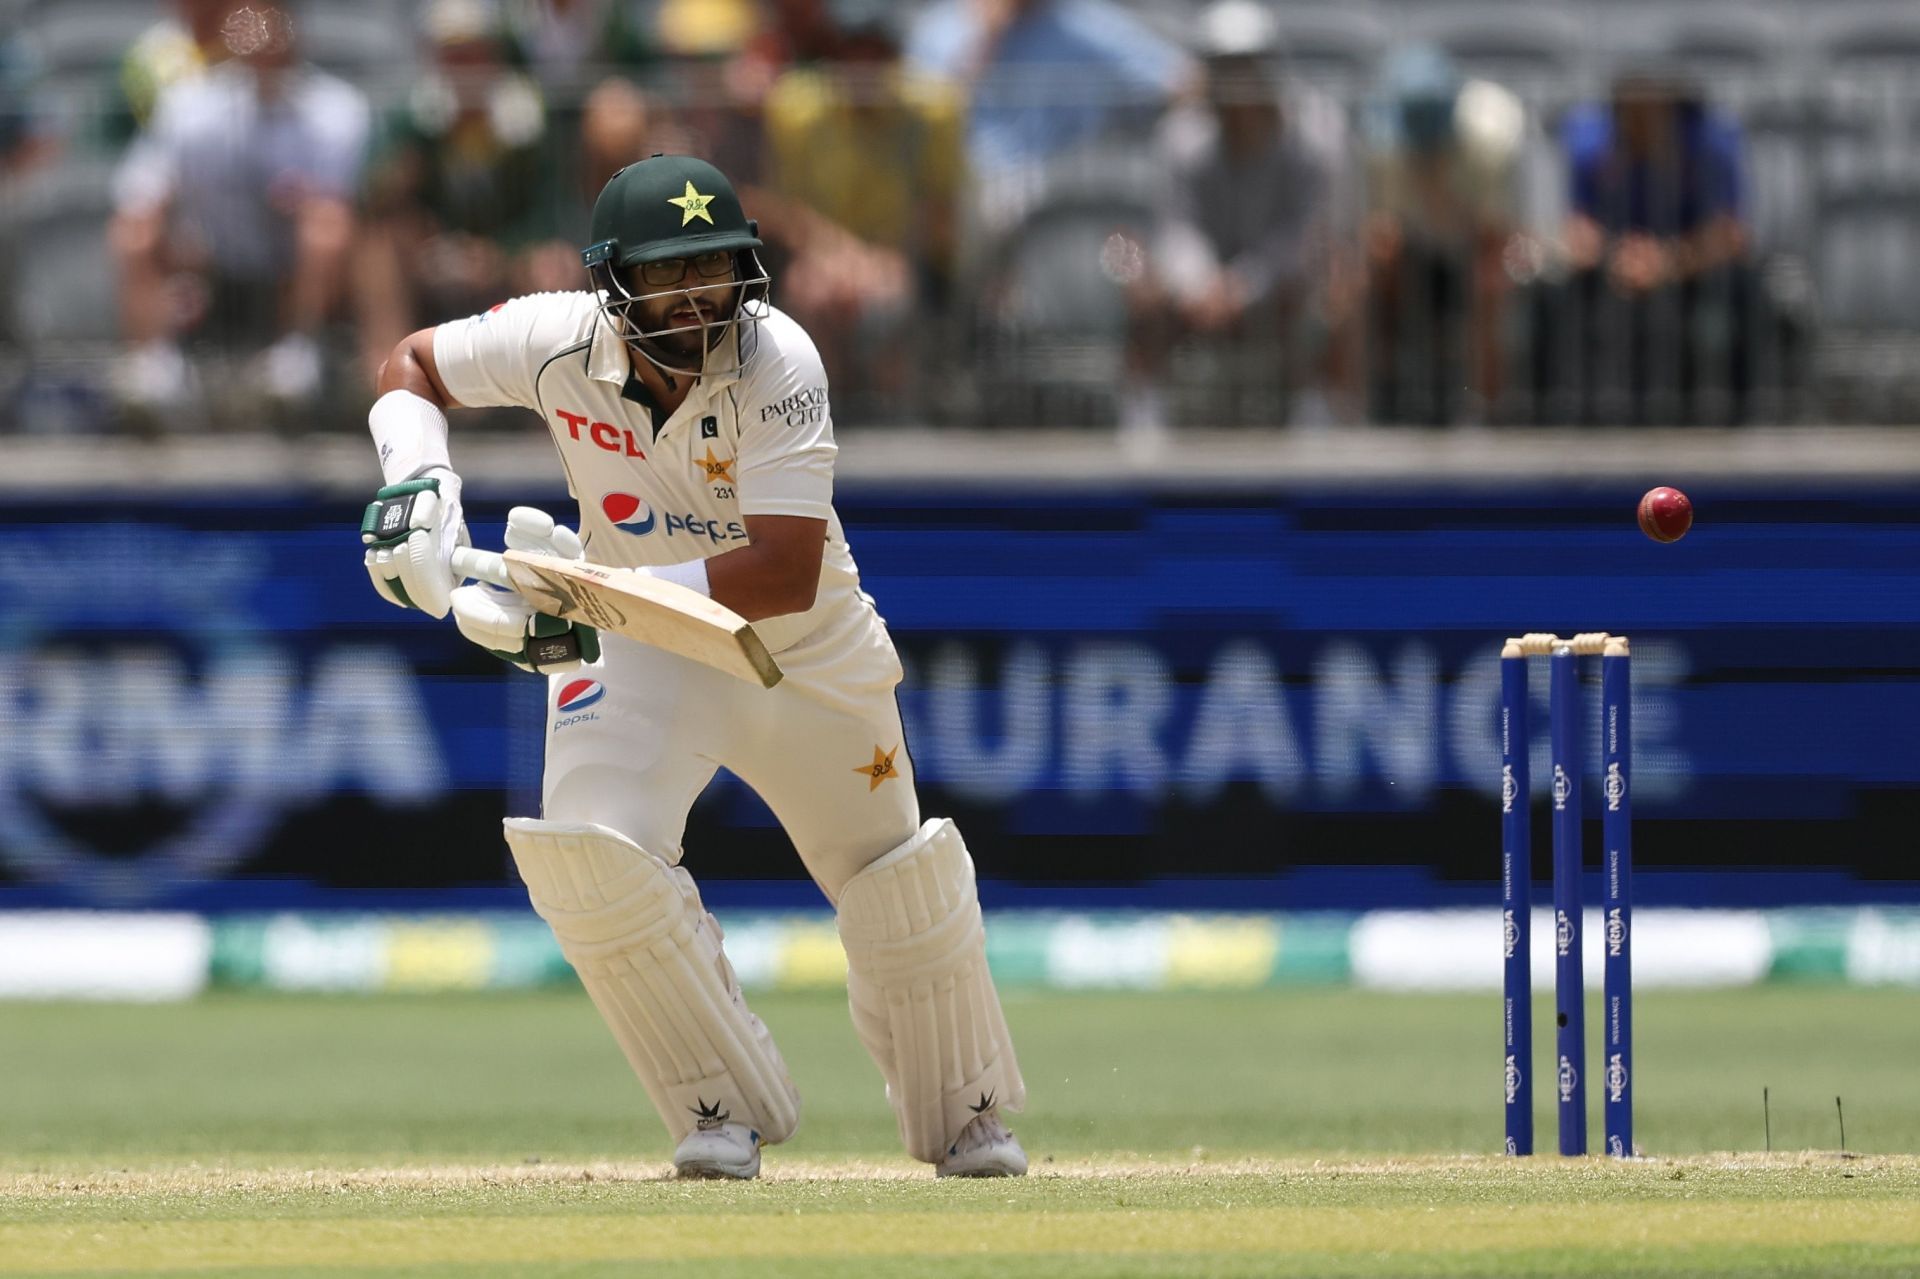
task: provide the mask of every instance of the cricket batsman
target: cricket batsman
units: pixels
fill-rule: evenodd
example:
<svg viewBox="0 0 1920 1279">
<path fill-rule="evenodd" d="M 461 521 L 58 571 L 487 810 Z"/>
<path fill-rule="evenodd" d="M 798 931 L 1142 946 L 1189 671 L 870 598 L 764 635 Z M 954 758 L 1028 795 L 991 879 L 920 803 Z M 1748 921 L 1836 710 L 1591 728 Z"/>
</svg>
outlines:
<svg viewBox="0 0 1920 1279">
<path fill-rule="evenodd" d="M 720 766 L 733 771 L 769 805 L 837 915 L 855 1030 L 878 1066 L 907 1151 L 943 1176 L 1021 1176 L 1028 1158 L 1000 1115 L 1023 1108 L 1025 1088 L 988 964 L 972 859 L 952 820 L 922 820 L 894 693 L 903 672 L 883 621 L 864 592 L 832 499 L 835 447 L 823 364 L 809 335 L 770 302 L 759 237 L 726 176 L 696 157 L 656 155 L 617 172 L 594 204 L 585 291 L 517 297 L 485 313 L 411 333 L 384 362 L 369 421 L 385 482 L 363 525 L 367 569 L 384 599 L 454 621 L 467 639 L 549 680 L 542 813 L 505 821 L 505 837 L 536 911 L 546 920 L 673 1138 L 679 1176 L 754 1178 L 763 1146 L 788 1139 L 799 1121 L 799 1095 L 768 1029 L 747 1007 L 723 948 L 721 931 L 680 860 L 687 812 Z M 518 595 L 486 584 L 462 585 L 450 562 L 467 537 L 445 415 L 455 407 L 508 405 L 538 413 L 558 450 L 580 513 L 579 534 L 526 507 L 510 515 L 507 546 L 580 558 L 678 583 L 751 620 L 786 677 L 766 690 L 675 655 L 538 614 Z"/>
</svg>

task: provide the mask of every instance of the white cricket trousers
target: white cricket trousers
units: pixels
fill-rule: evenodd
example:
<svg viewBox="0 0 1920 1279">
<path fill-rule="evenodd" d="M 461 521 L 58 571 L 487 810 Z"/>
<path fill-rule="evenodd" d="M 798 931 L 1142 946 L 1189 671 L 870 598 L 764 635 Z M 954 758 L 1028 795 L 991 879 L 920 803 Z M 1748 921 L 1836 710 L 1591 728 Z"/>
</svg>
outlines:
<svg viewBox="0 0 1920 1279">
<path fill-rule="evenodd" d="M 913 773 L 894 694 L 899 667 L 880 631 L 885 661 L 876 660 L 872 642 L 838 667 L 861 673 L 823 686 L 816 670 L 793 674 L 769 690 L 603 631 L 601 663 L 549 678 L 542 817 L 551 822 L 591 822 L 610 827 L 673 864 L 680 862 L 687 812 L 721 766 L 755 790 L 780 822 L 813 879 L 833 903 L 851 876 L 913 836 L 921 823 Z"/>
</svg>

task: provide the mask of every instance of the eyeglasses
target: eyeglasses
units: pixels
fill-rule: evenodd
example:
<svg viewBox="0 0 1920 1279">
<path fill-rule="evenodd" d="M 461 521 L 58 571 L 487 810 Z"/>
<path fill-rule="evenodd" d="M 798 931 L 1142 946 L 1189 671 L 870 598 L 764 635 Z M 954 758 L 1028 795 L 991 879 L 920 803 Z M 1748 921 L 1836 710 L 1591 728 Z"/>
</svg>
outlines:
<svg viewBox="0 0 1920 1279">
<path fill-rule="evenodd" d="M 699 277 L 711 279 L 730 274 L 733 266 L 733 253 L 728 250 L 716 250 L 697 255 L 691 258 L 669 258 L 640 264 L 639 270 L 642 281 L 649 286 L 662 287 L 677 284 L 685 277 L 689 264 Z"/>
</svg>

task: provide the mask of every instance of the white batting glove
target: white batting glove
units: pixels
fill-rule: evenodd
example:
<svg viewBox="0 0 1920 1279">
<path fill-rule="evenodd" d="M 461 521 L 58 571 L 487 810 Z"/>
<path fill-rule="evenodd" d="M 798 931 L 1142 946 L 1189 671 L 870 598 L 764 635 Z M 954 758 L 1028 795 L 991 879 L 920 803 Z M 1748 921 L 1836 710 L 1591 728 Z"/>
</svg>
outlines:
<svg viewBox="0 0 1920 1279">
<path fill-rule="evenodd" d="M 377 593 L 397 606 L 417 608 L 437 618 L 446 616 L 451 606 L 451 595 L 459 580 L 451 565 L 454 548 L 471 544 L 460 507 L 461 481 L 450 469 L 435 467 L 416 479 L 380 488 L 364 514 L 360 537 L 366 547 L 364 562 Z"/>
<path fill-rule="evenodd" d="M 600 648 L 596 629 L 539 613 L 522 596 L 510 589 L 483 583 L 458 587 L 451 594 L 451 606 L 457 628 L 465 638 L 521 669 L 543 674 L 569 671 L 598 660 Z M 505 539 L 507 548 L 579 560 L 584 549 L 575 531 L 557 523 L 546 513 L 535 508 L 517 507 L 510 512 Z"/>
</svg>

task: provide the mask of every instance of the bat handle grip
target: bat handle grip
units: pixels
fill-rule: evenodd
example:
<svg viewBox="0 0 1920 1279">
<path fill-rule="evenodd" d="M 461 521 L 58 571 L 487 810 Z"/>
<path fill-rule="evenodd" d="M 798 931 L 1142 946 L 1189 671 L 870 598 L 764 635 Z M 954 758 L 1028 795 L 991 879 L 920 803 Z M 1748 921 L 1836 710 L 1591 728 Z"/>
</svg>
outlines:
<svg viewBox="0 0 1920 1279">
<path fill-rule="evenodd" d="M 504 588 L 512 588 L 512 583 L 503 556 L 498 553 L 471 547 L 457 547 L 453 552 L 451 561 L 454 572 L 462 578 L 470 578 Z"/>
</svg>

